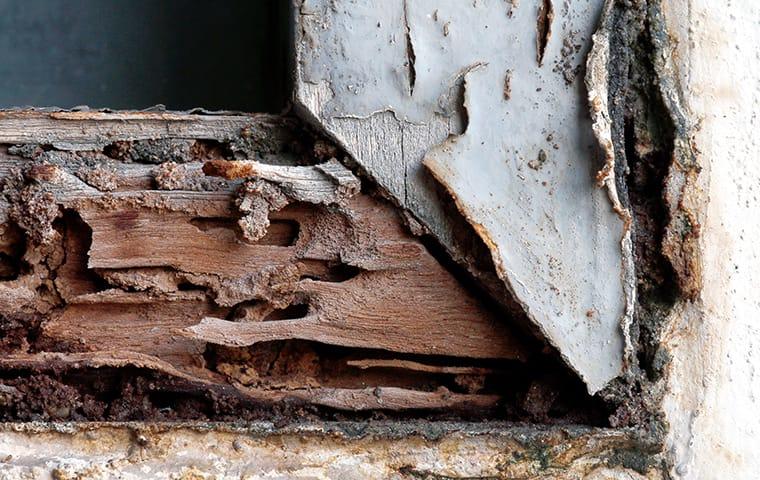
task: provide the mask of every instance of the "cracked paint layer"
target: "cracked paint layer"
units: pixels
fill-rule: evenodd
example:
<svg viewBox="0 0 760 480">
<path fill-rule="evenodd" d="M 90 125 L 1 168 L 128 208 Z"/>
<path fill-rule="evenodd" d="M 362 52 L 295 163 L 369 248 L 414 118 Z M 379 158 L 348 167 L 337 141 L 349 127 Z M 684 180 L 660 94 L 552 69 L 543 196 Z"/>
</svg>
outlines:
<svg viewBox="0 0 760 480">
<path fill-rule="evenodd" d="M 435 206 L 441 201 L 430 184 L 431 176 L 439 181 L 488 246 L 497 271 L 510 293 L 572 368 L 584 379 L 590 392 L 596 392 L 622 371 L 633 290 L 629 268 L 630 250 L 627 223 L 607 191 L 597 187 L 595 177 L 603 164 L 588 112 L 586 94 L 580 73 L 603 4 L 601 0 L 565 2 L 547 16 L 546 2 L 460 1 L 390 1 L 380 10 L 367 1 L 304 0 L 298 10 L 297 101 L 354 156 L 356 162 L 452 252 L 448 220 Z M 551 24 L 551 35 L 536 30 L 542 13 Z M 410 142 L 407 131 L 426 130 Z M 509 95 L 505 95 L 505 78 L 509 78 Z M 461 107 L 463 94 L 466 112 Z"/>
</svg>

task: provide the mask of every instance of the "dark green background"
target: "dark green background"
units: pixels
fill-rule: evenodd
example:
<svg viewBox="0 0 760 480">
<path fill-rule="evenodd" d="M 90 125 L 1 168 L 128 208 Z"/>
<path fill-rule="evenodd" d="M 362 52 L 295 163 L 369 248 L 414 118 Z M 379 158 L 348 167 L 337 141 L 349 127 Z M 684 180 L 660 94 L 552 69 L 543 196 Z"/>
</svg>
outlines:
<svg viewBox="0 0 760 480">
<path fill-rule="evenodd" d="M 85 104 L 93 108 L 142 109 L 161 103 L 170 109 L 183 110 L 195 107 L 249 111 L 278 112 L 284 107 L 288 90 L 287 79 L 288 25 L 287 0 L 0 0 L 0 107 L 23 106 L 55 106 L 68 108 Z"/>
</svg>

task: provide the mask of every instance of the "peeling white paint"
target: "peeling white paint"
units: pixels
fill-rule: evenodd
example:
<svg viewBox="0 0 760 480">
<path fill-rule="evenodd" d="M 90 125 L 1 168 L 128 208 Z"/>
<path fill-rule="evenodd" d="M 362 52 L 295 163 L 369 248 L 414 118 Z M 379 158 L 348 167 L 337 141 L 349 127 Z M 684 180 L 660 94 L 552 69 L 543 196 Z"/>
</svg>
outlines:
<svg viewBox="0 0 760 480">
<path fill-rule="evenodd" d="M 517 7 L 501 0 L 441 0 L 387 1 L 380 10 L 370 1 L 306 0 L 300 11 L 301 37 L 297 51 L 299 66 L 296 97 L 325 128 L 330 131 L 383 187 L 422 221 L 452 251 L 451 233 L 422 161 L 454 197 L 459 208 L 489 246 L 501 278 L 539 328 L 595 393 L 622 370 L 625 339 L 622 331 L 631 313 L 632 283 L 627 283 L 625 225 L 602 189 L 596 187 L 594 177 L 601 166 L 590 120 L 581 70 L 603 2 L 596 0 L 557 3 L 552 31 L 541 67 L 536 61 L 536 29 L 539 1 L 521 2 Z M 466 131 L 462 134 L 458 104 L 465 79 Z M 409 141 L 408 130 L 426 128 L 426 133 Z M 509 75 L 510 93 L 505 95 L 505 78 Z"/>
</svg>

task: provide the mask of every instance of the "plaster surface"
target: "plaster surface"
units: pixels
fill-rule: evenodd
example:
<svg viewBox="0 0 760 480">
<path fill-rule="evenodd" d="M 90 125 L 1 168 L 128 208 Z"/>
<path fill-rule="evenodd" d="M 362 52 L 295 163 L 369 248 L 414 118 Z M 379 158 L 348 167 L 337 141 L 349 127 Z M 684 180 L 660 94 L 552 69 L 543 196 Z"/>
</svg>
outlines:
<svg viewBox="0 0 760 480">
<path fill-rule="evenodd" d="M 760 315 L 760 298 L 757 288 L 760 283 L 760 164 L 757 153 L 760 148 L 760 4 L 752 0 L 722 1 L 720 7 L 708 0 L 670 0 L 664 3 L 671 35 L 678 40 L 674 58 L 680 67 L 686 103 L 701 125 L 694 139 L 705 169 L 705 198 L 709 201 L 703 226 L 704 289 L 699 301 L 674 312 L 671 331 L 666 339 L 672 357 L 669 392 L 664 404 L 670 425 L 668 444 L 675 461 L 672 474 L 677 478 L 707 480 L 716 479 L 755 479 L 760 475 L 760 456 L 756 453 L 760 432 L 760 376 L 756 373 L 760 360 L 760 329 L 757 320 Z"/>
</svg>

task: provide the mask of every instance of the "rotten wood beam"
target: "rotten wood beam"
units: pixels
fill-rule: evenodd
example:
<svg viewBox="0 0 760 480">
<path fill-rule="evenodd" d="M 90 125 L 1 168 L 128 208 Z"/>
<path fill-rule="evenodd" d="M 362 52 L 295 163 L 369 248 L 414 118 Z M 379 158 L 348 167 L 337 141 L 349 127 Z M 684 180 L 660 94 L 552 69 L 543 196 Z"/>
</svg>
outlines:
<svg viewBox="0 0 760 480">
<path fill-rule="evenodd" d="M 382 352 L 388 355 L 446 356 L 449 373 L 475 375 L 473 368 L 456 365 L 476 359 L 527 362 L 529 351 L 502 313 L 485 304 L 438 261 L 408 229 L 403 216 L 386 200 L 363 193 L 359 179 L 337 160 L 322 155 L 337 152 L 309 139 L 310 165 L 280 150 L 286 142 L 258 146 L 241 158 L 228 148 L 203 143 L 201 150 L 183 148 L 164 155 L 164 144 L 139 144 L 143 140 L 160 138 L 172 142 L 185 136 L 167 125 L 187 126 L 188 141 L 195 146 L 195 128 L 209 128 L 207 136 L 222 142 L 228 133 L 241 136 L 240 128 L 267 132 L 255 117 L 234 118 L 234 126 L 221 116 L 189 120 L 173 114 L 58 114 L 30 112 L 0 115 L 0 178 L 5 188 L 0 213 L 9 226 L 0 233 L 0 245 L 22 268 L 0 283 L 3 319 L 29 319 L 25 339 L 3 353 L 0 369 L 43 373 L 132 368 L 173 379 L 193 391 L 210 391 L 251 402 L 271 403 L 292 401 L 341 410 L 492 410 L 502 398 L 497 392 L 443 383 L 424 361 L 397 360 L 406 368 L 394 376 L 346 365 L 345 356 Z M 29 139 L 12 132 L 24 119 L 31 119 Z M 29 144 L 3 147 L 3 140 Z M 121 143 L 118 152 L 108 150 L 115 140 Z M 71 125 L 80 125 L 82 139 Z M 128 126 L 118 134 L 115 124 Z"/>
</svg>

